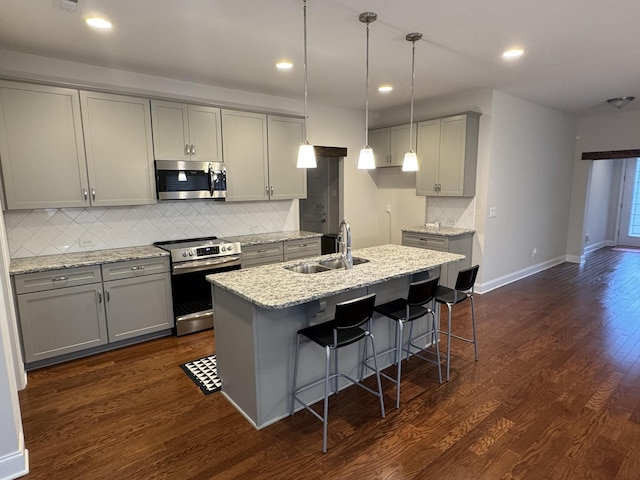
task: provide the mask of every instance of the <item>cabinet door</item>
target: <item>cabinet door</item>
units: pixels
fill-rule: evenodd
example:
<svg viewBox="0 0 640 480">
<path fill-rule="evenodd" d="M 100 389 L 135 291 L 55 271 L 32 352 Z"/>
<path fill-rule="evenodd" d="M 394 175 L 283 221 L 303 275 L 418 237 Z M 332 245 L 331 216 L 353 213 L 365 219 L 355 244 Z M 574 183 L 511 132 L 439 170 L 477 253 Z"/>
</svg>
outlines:
<svg viewBox="0 0 640 480">
<path fill-rule="evenodd" d="M 464 114 L 452 117 L 441 119 L 440 159 L 439 162 L 439 194 L 443 196 L 463 196 L 464 183 L 466 123 Z"/>
<path fill-rule="evenodd" d="M 404 156 L 408 151 L 410 143 L 410 136 L 411 138 L 411 148 L 416 152 L 416 124 L 413 125 L 413 131 L 411 136 L 410 134 L 410 124 L 398 126 L 390 128 L 390 160 L 388 166 L 403 166 Z"/>
<path fill-rule="evenodd" d="M 7 205 L 7 209 L 24 209 L 81 207 L 90 205 L 84 195 L 88 188 L 78 92 L 74 90 L 9 82 L 0 82 L 0 154 Z"/>
<path fill-rule="evenodd" d="M 277 200 L 306 198 L 306 179 L 306 169 L 296 167 L 297 157 L 300 144 L 304 141 L 304 125 L 302 119 L 273 116 L 269 115 L 268 120 L 268 145 L 270 198 Z"/>
<path fill-rule="evenodd" d="M 26 294 L 17 295 L 18 306 L 25 360 L 28 363 L 107 344 L 107 333 L 101 283 L 83 286 L 71 287 Z"/>
<path fill-rule="evenodd" d="M 138 205 L 155 203 L 155 189 L 149 100 L 140 98 L 80 91 L 91 200 L 91 205 L 96 206 Z"/>
<path fill-rule="evenodd" d="M 109 342 L 114 342 L 150 333 L 172 328 L 174 324 L 171 295 L 170 274 L 155 274 L 145 276 L 104 282 Z"/>
<path fill-rule="evenodd" d="M 189 147 L 190 147 L 189 130 L 188 105 L 181 103 L 151 100 L 154 158 L 158 160 L 190 160 Z"/>
<path fill-rule="evenodd" d="M 369 145 L 373 150 L 376 167 L 384 167 L 389 166 L 390 158 L 390 128 L 383 128 L 368 131 L 368 137 Z"/>
<path fill-rule="evenodd" d="M 438 182 L 438 176 L 440 149 L 440 140 L 441 124 L 439 119 L 418 123 L 417 132 L 417 153 L 419 169 L 416 173 L 416 195 L 437 195 L 436 185 Z"/>
<path fill-rule="evenodd" d="M 189 119 L 189 134 L 191 154 L 190 159 L 194 161 L 205 162 L 223 162 L 222 152 L 221 135 L 220 109 L 218 108 L 194 105 L 189 105 L 188 109 Z"/>
<path fill-rule="evenodd" d="M 223 152 L 227 175 L 227 200 L 234 201 L 268 200 L 268 165 L 267 142 L 267 117 L 263 114 L 226 110 L 222 110 Z"/>
</svg>

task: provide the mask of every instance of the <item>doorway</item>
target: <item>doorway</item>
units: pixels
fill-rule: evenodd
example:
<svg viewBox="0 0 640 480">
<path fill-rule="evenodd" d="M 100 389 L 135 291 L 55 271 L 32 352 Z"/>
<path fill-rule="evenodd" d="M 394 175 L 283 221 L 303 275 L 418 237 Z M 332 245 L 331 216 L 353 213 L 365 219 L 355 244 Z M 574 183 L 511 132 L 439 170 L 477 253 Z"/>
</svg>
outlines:
<svg viewBox="0 0 640 480">
<path fill-rule="evenodd" d="M 622 199 L 620 209 L 620 219 L 617 242 L 618 245 L 636 247 L 640 248 L 640 163 L 637 158 L 629 158 L 625 160 Z"/>
<path fill-rule="evenodd" d="M 335 247 L 340 221 L 340 196 L 339 163 L 340 157 L 320 156 L 317 159 L 317 168 L 307 170 L 307 199 L 300 199 L 300 229 L 307 231 L 322 233 L 322 254 L 336 252 Z"/>
</svg>

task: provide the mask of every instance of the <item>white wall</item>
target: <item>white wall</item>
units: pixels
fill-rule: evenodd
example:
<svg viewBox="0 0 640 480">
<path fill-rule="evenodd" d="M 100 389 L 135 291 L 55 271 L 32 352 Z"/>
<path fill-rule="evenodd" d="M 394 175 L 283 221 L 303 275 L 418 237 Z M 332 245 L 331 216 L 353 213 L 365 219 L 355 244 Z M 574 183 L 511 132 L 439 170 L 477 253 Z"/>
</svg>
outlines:
<svg viewBox="0 0 640 480">
<path fill-rule="evenodd" d="M 587 232 L 587 209 L 591 180 L 594 161 L 581 159 L 582 152 L 640 149 L 640 110 L 618 110 L 612 109 L 609 113 L 588 115 L 579 118 L 577 124 L 577 140 L 574 158 L 571 209 L 571 222 L 567 242 L 567 254 L 577 261 L 583 258 L 585 245 L 585 236 Z"/>
<path fill-rule="evenodd" d="M 492 103 L 490 159 L 486 185 L 479 185 L 478 197 L 484 199 L 485 209 L 477 211 L 477 217 L 486 218 L 483 266 L 480 273 L 480 291 L 485 291 L 564 261 L 571 198 L 570 191 L 574 145 L 575 120 L 571 116 L 558 111 L 494 91 Z M 491 206 L 497 209 L 496 218 L 488 218 L 488 210 Z M 532 257 L 534 247 L 537 253 Z"/>
<path fill-rule="evenodd" d="M 585 231 L 585 249 L 590 251 L 608 245 L 614 245 L 616 240 L 617 208 L 620 196 L 620 184 L 624 160 L 601 160 L 593 162 L 591 178 L 587 197 Z M 590 240 L 586 240 L 587 235 Z"/>
</svg>

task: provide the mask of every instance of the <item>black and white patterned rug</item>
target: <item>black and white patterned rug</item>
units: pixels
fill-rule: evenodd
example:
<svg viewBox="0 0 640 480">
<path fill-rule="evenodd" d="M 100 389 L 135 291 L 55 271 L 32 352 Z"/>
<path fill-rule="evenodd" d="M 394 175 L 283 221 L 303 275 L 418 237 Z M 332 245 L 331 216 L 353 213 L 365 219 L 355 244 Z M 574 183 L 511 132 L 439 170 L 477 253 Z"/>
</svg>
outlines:
<svg viewBox="0 0 640 480">
<path fill-rule="evenodd" d="M 180 365 L 180 367 L 202 391 L 206 395 L 220 390 L 222 382 L 217 373 L 216 355 L 211 355 L 189 362 Z"/>
</svg>

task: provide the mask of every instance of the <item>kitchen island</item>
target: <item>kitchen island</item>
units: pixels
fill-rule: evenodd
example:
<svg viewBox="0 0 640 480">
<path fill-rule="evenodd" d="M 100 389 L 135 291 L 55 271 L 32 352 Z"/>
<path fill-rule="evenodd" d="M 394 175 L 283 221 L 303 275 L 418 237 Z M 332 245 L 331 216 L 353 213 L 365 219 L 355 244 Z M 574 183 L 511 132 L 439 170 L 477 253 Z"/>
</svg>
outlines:
<svg viewBox="0 0 640 480">
<path fill-rule="evenodd" d="M 440 267 L 463 260 L 463 255 L 396 245 L 382 245 L 353 251 L 353 257 L 368 261 L 354 266 L 352 270 L 330 270 L 312 274 L 297 273 L 287 268 L 303 263 L 314 263 L 320 260 L 335 258 L 336 254 L 206 276 L 212 285 L 218 371 L 223 383 L 222 394 L 257 428 L 262 428 L 289 415 L 296 336 L 297 330 L 306 326 L 327 321 L 332 318 L 337 303 L 375 292 L 377 305 L 395 298 L 406 296 L 410 282 L 438 275 Z M 314 345 L 302 344 L 298 382 L 303 385 L 324 375 L 324 352 Z M 394 344 L 394 325 L 385 318 L 374 316 L 372 328 L 377 350 L 382 351 Z M 357 377 L 361 355 L 360 345 L 355 345 L 340 352 L 340 369 Z M 322 397 L 321 386 L 306 392 L 310 403 Z M 393 364 L 392 355 L 380 358 L 380 367 Z M 427 322 L 417 321 L 418 332 L 427 332 Z M 340 388 L 348 386 L 347 381 L 343 379 Z"/>
</svg>

